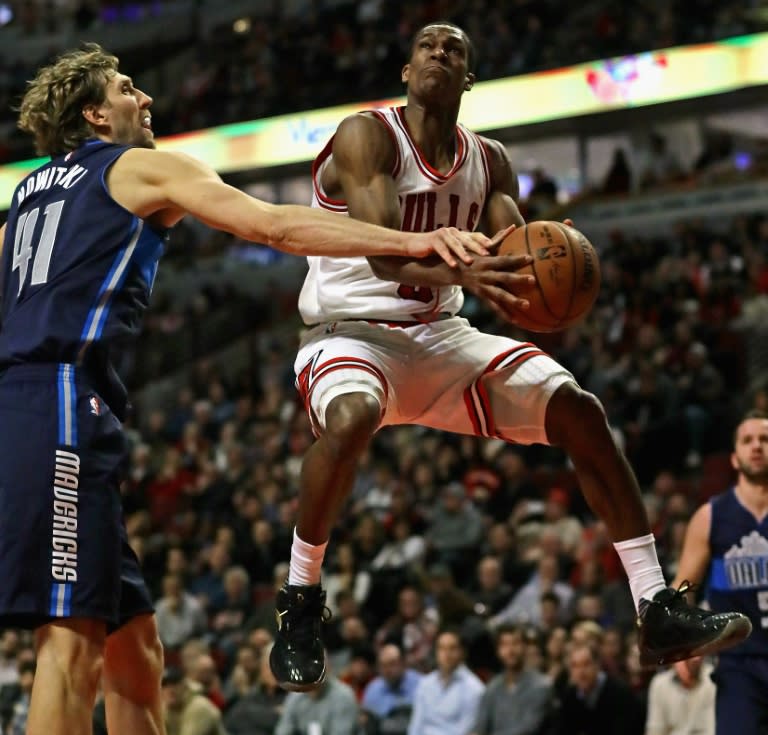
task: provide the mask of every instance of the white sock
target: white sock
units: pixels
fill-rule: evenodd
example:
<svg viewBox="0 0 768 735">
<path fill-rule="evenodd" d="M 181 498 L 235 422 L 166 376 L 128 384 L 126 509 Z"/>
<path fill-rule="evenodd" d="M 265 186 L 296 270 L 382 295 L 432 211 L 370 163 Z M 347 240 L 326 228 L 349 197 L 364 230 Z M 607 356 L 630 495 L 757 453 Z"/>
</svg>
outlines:
<svg viewBox="0 0 768 735">
<path fill-rule="evenodd" d="M 322 564 L 326 548 L 327 542 L 317 546 L 305 542 L 299 538 L 295 528 L 294 530 L 288 580 L 288 585 L 312 585 L 320 583 Z"/>
<path fill-rule="evenodd" d="M 653 533 L 642 537 L 624 540 L 613 544 L 621 560 L 628 577 L 631 591 L 636 609 L 639 610 L 640 598 L 651 600 L 655 594 L 667 586 L 658 560 Z"/>
</svg>

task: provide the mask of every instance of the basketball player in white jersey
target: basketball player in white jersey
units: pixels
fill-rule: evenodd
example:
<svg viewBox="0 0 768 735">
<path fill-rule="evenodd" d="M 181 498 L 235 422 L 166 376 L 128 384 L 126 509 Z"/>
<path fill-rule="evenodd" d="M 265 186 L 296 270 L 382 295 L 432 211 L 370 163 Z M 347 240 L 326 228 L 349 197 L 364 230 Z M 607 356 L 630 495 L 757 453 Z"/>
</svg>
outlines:
<svg viewBox="0 0 768 735">
<path fill-rule="evenodd" d="M 607 524 L 626 570 L 639 617 L 643 660 L 649 663 L 672 661 L 722 649 L 748 634 L 745 617 L 737 614 L 717 616 L 688 606 L 683 595 L 666 586 L 635 476 L 612 438 L 603 409 L 595 397 L 579 388 L 572 375 L 532 344 L 479 332 L 456 315 L 463 303 L 462 287 L 496 303 L 501 284 L 519 291 L 512 307 L 505 306 L 508 318 L 525 305 L 526 277 L 503 280 L 510 263 L 499 257 L 476 257 L 473 263 L 452 269 L 437 262 L 378 256 L 367 258 L 312 258 L 298 304 L 307 329 L 295 363 L 298 385 L 318 439 L 305 456 L 289 578 L 276 599 L 280 629 L 270 660 L 275 677 L 286 689 L 305 690 L 317 687 L 325 677 L 324 650 L 320 634 L 325 595 L 320 584 L 320 571 L 328 537 L 352 485 L 358 461 L 377 429 L 392 424 L 417 424 L 447 431 L 505 439 L 519 444 L 542 443 L 563 447 L 574 464 L 583 493 L 594 512 Z M 502 144 L 479 136 L 457 124 L 461 96 L 473 87 L 473 47 L 464 30 L 441 21 L 418 31 L 401 78 L 408 88 L 405 107 L 369 111 L 346 118 L 313 166 L 314 206 L 395 229 L 428 230 L 443 225 L 494 232 L 524 223 L 517 206 L 518 182 Z M 505 104 L 525 104 L 526 100 L 505 100 Z"/>
</svg>

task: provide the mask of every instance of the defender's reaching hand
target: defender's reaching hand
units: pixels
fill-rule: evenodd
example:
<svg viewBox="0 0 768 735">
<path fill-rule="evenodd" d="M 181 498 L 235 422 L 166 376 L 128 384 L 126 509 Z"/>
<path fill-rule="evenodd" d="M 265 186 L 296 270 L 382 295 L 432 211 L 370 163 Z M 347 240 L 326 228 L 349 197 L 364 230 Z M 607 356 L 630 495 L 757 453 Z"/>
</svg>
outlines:
<svg viewBox="0 0 768 735">
<path fill-rule="evenodd" d="M 433 231 L 425 233 L 414 234 L 408 252 L 409 256 L 419 258 L 435 254 L 439 256 L 451 267 L 456 267 L 461 262 L 467 265 L 473 264 L 473 255 L 487 256 L 492 240 L 480 232 L 465 232 L 453 227 L 444 227 Z"/>
</svg>

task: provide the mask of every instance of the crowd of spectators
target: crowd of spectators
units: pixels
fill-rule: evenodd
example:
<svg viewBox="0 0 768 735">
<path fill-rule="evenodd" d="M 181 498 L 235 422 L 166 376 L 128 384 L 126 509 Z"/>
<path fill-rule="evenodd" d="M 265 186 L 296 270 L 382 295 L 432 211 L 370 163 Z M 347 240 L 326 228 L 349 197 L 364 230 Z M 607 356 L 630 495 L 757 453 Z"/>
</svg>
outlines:
<svg viewBox="0 0 768 735">
<path fill-rule="evenodd" d="M 154 127 L 165 135 L 227 123 L 354 101 L 382 99 L 403 93 L 398 72 L 408 53 L 411 36 L 423 23 L 439 18 L 451 19 L 466 28 L 478 50 L 477 79 L 486 80 L 681 44 L 700 42 L 763 30 L 766 24 L 754 3 L 734 2 L 647 0 L 623 7 L 601 0 L 566 5 L 556 0 L 518 0 L 501 4 L 487 0 L 433 0 L 421 3 L 385 0 L 310 0 L 287 3 L 264 3 L 270 12 L 240 19 L 234 31 L 232 22 L 187 40 L 196 50 L 194 61 L 186 64 L 183 75 L 161 71 L 162 89 L 152 89 Z M 137 21 L 163 23 L 162 2 L 72 2 L 68 15 L 62 9 L 62 2 L 28 0 L 20 4 L 17 22 L 29 36 L 52 31 L 66 20 L 77 27 L 78 37 L 96 36 L 104 25 Z M 22 91 L 34 68 L 14 57 L 11 44 L 0 55 L 0 125 L 12 130 L 11 104 Z M 167 61 L 168 49 L 155 43 L 130 56 L 134 74 Z M 30 156 L 29 142 L 21 136 L 8 135 L 0 149 L 0 161 Z M 199 5 L 190 1 L 190 14 Z M 49 54 L 63 50 L 50 47 Z"/>
<path fill-rule="evenodd" d="M 464 717 L 479 735 L 504 722 L 520 726 L 511 732 L 565 735 L 578 726 L 590 732 L 664 734 L 667 721 L 700 715 L 700 732 L 712 732 L 707 661 L 681 665 L 652 677 L 637 661 L 633 606 L 618 558 L 602 525 L 584 505 L 573 470 L 558 449 L 516 446 L 411 427 L 390 428 L 378 434 L 360 470 L 351 500 L 330 544 L 324 579 L 332 617 L 325 628 L 332 677 L 316 695 L 284 695 L 265 665 L 275 630 L 273 595 L 286 578 L 302 459 L 313 437 L 294 390 L 292 364 L 298 329 L 294 294 L 276 291 L 256 301 L 220 285 L 205 289 L 182 311 L 160 287 L 142 339 L 121 365 L 134 388 L 185 363 L 191 366 L 169 404 L 139 403 L 127 426 L 132 448 L 129 476 L 123 489 L 127 528 L 154 597 L 167 666 L 162 685 L 170 735 L 184 735 L 187 722 L 208 723 L 209 732 L 326 735 L 445 732 Z M 661 237 L 616 232 L 602 251 L 603 285 L 598 303 L 586 323 L 562 334 L 532 336 L 603 401 L 614 432 L 638 474 L 667 577 L 673 577 L 686 525 L 694 506 L 728 484 L 730 428 L 741 410 L 768 407 L 768 379 L 764 366 L 768 296 L 768 218 L 761 214 L 720 222 L 684 222 Z M 503 5 L 477 2 L 311 4 L 313 12 L 289 19 L 254 20 L 246 36 L 215 35 L 200 45 L 199 62 L 156 106 L 171 131 L 398 91 L 396 77 L 410 34 L 426 18 L 449 17 L 466 26 L 480 47 L 482 79 L 755 29 L 745 4 L 643 2 L 620 12 L 599 1 L 568 7 L 569 24 L 559 3 L 520 1 Z M 0 637 L 0 731 L 22 734 L 35 663 L 29 634 L 6 629 Z M 252 357 L 243 371 L 209 355 L 258 323 Z M 468 297 L 464 313 L 480 328 L 530 339 Z M 2 108 L 29 73 L 7 58 L 0 65 Z M 102 702 L 95 712 L 96 732 L 106 733 Z M 553 195 L 540 171 L 538 196 Z M 564 31 L 547 32 L 556 11 Z M 447 701 L 439 676 L 458 693 Z M 512 39 L 517 28 L 526 29 L 522 44 Z M 505 698 L 505 681 L 520 697 Z"/>
<path fill-rule="evenodd" d="M 566 713 L 585 704 L 572 688 L 611 677 L 610 702 L 629 702 L 643 722 L 650 674 L 639 669 L 634 640 L 634 611 L 621 567 L 604 529 L 584 504 L 572 469 L 559 451 L 541 446 L 525 447 L 411 427 L 390 428 L 378 434 L 360 470 L 345 516 L 333 534 L 324 575 L 332 615 L 325 634 L 334 678 L 314 699 L 278 691 L 264 661 L 275 630 L 273 596 L 286 576 L 302 458 L 313 437 L 293 386 L 292 361 L 298 324 L 289 299 L 253 337 L 257 349 L 245 370 L 234 373 L 213 357 L 198 360 L 169 405 L 139 404 L 127 427 L 132 446 L 130 473 L 123 490 L 127 527 L 154 596 L 168 668 L 163 692 L 173 732 L 182 732 L 185 708 L 231 733 L 306 732 L 305 723 L 330 721 L 315 732 L 344 734 L 343 720 L 367 733 L 407 731 L 409 719 L 441 716 L 420 678 L 435 671 L 460 672 L 462 698 L 476 692 L 472 711 L 488 720 L 500 694 L 489 682 L 502 669 L 539 693 L 548 726 L 557 728 L 556 700 Z M 768 294 L 768 218 L 759 215 L 733 219 L 724 230 L 690 222 L 657 239 L 616 234 L 602 255 L 604 282 L 599 302 L 585 324 L 561 334 L 534 338 L 603 400 L 611 424 L 639 476 L 667 577 L 673 577 L 687 520 L 698 501 L 727 486 L 730 425 L 743 409 L 768 403 L 768 385 L 748 359 Z M 0 649 L 0 716 L 10 732 L 23 713 L 34 664 L 27 637 L 7 630 Z M 528 339 L 469 299 L 465 313 L 478 326 Z M 162 321 L 162 299 L 148 321 Z"/>
</svg>

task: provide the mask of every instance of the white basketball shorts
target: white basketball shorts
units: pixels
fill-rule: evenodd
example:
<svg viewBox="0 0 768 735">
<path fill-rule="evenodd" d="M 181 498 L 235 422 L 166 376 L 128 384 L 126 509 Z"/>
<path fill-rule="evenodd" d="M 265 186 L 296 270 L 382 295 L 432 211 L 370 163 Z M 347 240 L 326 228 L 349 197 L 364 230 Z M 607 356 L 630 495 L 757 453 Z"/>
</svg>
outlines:
<svg viewBox="0 0 768 735">
<path fill-rule="evenodd" d="M 362 320 L 333 322 L 310 328 L 303 336 L 295 363 L 296 384 L 317 433 L 321 433 L 325 425 L 325 413 L 331 401 L 338 396 L 354 392 L 364 392 L 376 397 L 382 409 L 382 425 L 415 424 L 452 432 L 499 438 L 521 444 L 546 443 L 545 418 L 547 404 L 554 391 L 565 382 L 576 382 L 571 374 L 533 344 L 480 332 L 460 316 L 424 324 L 372 322 Z"/>
</svg>

